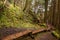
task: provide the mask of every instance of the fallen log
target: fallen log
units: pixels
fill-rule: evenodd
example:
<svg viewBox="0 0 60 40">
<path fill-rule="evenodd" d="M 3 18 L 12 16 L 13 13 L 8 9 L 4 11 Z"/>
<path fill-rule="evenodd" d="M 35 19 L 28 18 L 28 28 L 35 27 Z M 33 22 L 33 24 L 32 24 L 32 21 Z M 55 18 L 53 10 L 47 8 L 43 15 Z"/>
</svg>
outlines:
<svg viewBox="0 0 60 40">
<path fill-rule="evenodd" d="M 43 28 L 36 30 L 30 30 L 32 29 L 28 30 L 25 30 L 20 32 L 16 32 L 14 33 L 1 38 L 1 40 L 12 40 L 25 35 L 29 34 L 29 33 L 33 35 L 37 33 L 43 32 L 46 31 L 50 31 L 52 28 L 50 26 L 47 28 Z M 23 29 L 22 28 L 22 30 L 23 30 Z"/>
<path fill-rule="evenodd" d="M 5 37 L 1 39 L 3 40 L 12 40 L 25 35 L 31 33 L 31 31 L 30 30 L 26 30 L 26 31 L 21 32 L 10 35 L 9 35 Z"/>
<path fill-rule="evenodd" d="M 42 28 L 37 30 L 33 30 L 32 33 L 33 34 L 39 33 L 42 32 L 46 31 L 44 32 L 54 30 L 53 26 L 49 25 L 46 25 L 49 27 L 45 28 Z"/>
</svg>

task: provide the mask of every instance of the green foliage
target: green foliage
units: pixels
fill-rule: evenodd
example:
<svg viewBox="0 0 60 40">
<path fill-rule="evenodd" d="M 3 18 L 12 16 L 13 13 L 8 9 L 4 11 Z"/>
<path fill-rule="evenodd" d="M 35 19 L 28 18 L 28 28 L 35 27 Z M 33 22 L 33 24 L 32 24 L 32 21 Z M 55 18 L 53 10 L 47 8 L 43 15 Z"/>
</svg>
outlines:
<svg viewBox="0 0 60 40">
<path fill-rule="evenodd" d="M 40 26 L 42 27 L 47 28 L 47 25 L 45 23 L 41 23 Z"/>
<path fill-rule="evenodd" d="M 58 38 L 60 38 L 60 35 L 58 31 L 54 31 L 52 32 L 53 34 L 54 35 Z"/>
<path fill-rule="evenodd" d="M 1 10 L 1 12 L 0 12 L 0 27 L 2 27 L 4 24 L 6 27 L 9 27 L 12 26 L 12 27 L 26 27 L 27 29 L 28 27 L 35 27 L 35 28 L 39 28 L 40 25 L 37 24 L 34 22 L 34 20 L 37 20 L 33 18 L 33 16 L 29 12 L 26 11 L 26 13 L 23 12 L 24 7 L 25 7 L 24 4 L 22 5 L 22 3 L 18 1 L 15 2 L 15 7 L 13 1 L 10 0 L 10 1 L 8 0 L 7 1 L 6 4 L 3 4 L 3 0 L 2 3 L 0 5 L 1 6 L 0 8 L 3 6 L 3 10 Z M 25 1 L 22 1 L 24 3 L 26 2 L 26 0 Z M 39 17 L 35 15 L 35 17 Z M 31 0 L 28 1 L 31 2 Z M 28 4 L 28 6 L 26 8 L 30 5 Z M 27 10 L 29 10 L 29 8 Z M 4 5 L 4 6 L 3 5 Z M 33 13 L 32 13 L 33 14 Z M 40 15 L 39 15 L 40 16 Z"/>
<path fill-rule="evenodd" d="M 3 25 L 8 26 L 6 27 L 13 26 L 20 26 L 20 21 L 19 17 L 20 19 L 23 15 L 23 12 L 20 10 L 18 6 L 15 6 L 14 8 L 13 4 L 10 4 L 9 7 L 4 6 L 3 9 L 4 11 L 1 10 L 0 17 L 0 26 Z"/>
<path fill-rule="evenodd" d="M 1 2 L 0 0 L 0 8 L 2 8 L 3 4 L 2 0 Z"/>
<path fill-rule="evenodd" d="M 46 2 L 43 0 L 39 0 L 40 3 L 43 4 Z"/>
<path fill-rule="evenodd" d="M 32 22 L 32 16 L 27 13 L 26 14 L 21 10 L 20 10 L 19 6 L 15 6 L 14 8 L 13 4 L 10 4 L 9 7 L 4 7 L 3 9 L 5 10 L 1 12 L 3 13 L 1 13 L 0 14 L 3 14 L 1 15 L 2 17 L 0 19 L 0 26 L 6 25 L 4 26 L 9 27 L 11 27 L 9 26 L 16 27 L 35 27 L 35 24 L 30 23 Z"/>
</svg>

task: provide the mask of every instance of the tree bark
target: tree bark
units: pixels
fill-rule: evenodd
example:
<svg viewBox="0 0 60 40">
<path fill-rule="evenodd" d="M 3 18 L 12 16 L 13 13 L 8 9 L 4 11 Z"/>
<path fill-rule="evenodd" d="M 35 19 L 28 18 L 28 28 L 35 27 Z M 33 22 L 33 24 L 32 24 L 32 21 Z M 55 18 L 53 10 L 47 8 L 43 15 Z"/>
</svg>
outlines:
<svg viewBox="0 0 60 40">
<path fill-rule="evenodd" d="M 47 10 L 48 4 L 48 0 L 45 0 L 45 12 L 44 16 L 45 14 L 44 18 L 44 22 L 47 23 Z"/>
</svg>

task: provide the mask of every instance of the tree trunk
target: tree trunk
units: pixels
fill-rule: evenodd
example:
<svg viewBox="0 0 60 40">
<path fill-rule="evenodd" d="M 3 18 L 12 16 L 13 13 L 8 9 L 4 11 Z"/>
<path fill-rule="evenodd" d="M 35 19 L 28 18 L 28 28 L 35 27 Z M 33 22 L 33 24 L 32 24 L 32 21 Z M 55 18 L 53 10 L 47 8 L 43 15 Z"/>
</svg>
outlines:
<svg viewBox="0 0 60 40">
<path fill-rule="evenodd" d="M 48 4 L 48 0 L 45 0 L 45 12 L 44 16 L 45 14 L 44 18 L 44 22 L 47 23 L 47 12 Z"/>
</svg>

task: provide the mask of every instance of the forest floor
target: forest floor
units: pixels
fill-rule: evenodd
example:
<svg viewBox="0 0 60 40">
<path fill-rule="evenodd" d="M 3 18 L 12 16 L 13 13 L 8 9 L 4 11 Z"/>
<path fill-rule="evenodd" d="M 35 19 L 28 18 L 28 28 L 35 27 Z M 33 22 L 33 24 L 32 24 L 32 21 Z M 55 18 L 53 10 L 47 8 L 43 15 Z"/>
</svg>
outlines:
<svg viewBox="0 0 60 40">
<path fill-rule="evenodd" d="M 52 28 L 51 27 L 45 28 L 41 27 L 40 29 L 29 28 L 31 29 L 23 28 L 14 28 L 12 27 L 8 28 L 6 27 L 2 27 L 4 28 L 0 28 L 0 39 L 5 40 L 59 40 L 54 36 L 53 36 L 51 32 Z"/>
<path fill-rule="evenodd" d="M 44 32 L 46 33 L 42 33 L 36 34 L 35 33 L 34 38 L 29 37 L 31 36 L 26 36 L 15 39 L 16 40 L 59 40 L 50 33 L 52 32 Z"/>
</svg>

